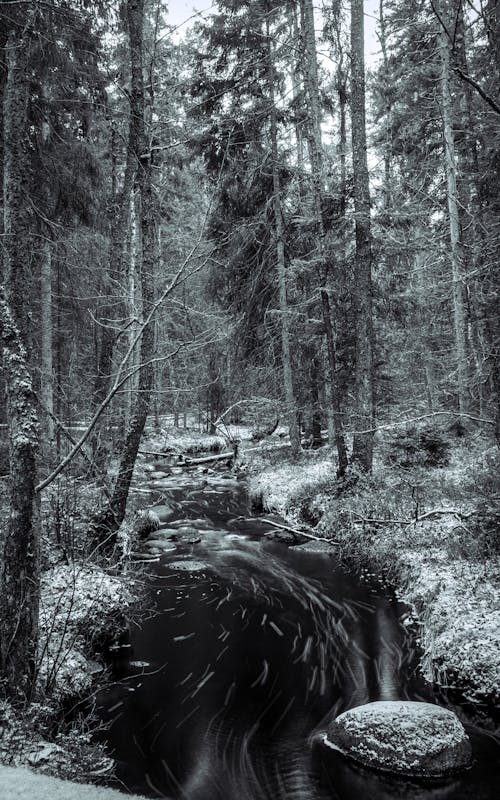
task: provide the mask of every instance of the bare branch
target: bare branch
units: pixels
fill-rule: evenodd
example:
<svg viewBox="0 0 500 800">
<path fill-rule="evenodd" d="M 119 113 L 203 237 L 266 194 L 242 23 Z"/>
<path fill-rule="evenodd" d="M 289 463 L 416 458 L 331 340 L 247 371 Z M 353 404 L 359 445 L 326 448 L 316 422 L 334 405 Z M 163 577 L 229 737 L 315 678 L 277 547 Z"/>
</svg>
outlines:
<svg viewBox="0 0 500 800">
<path fill-rule="evenodd" d="M 475 89 L 475 90 L 481 97 L 492 109 L 496 114 L 500 115 L 500 107 L 492 97 L 485 92 L 477 81 L 476 81 L 467 74 L 458 66 L 452 67 L 453 72 Z"/>
</svg>

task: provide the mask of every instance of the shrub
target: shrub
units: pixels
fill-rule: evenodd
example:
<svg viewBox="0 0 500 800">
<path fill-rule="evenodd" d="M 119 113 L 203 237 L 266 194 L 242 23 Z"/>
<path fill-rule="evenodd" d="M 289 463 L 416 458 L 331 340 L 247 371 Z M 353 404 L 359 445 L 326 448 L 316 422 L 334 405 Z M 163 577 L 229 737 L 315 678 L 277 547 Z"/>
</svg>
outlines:
<svg viewBox="0 0 500 800">
<path fill-rule="evenodd" d="M 406 468 L 410 468 L 418 466 L 439 467 L 448 465 L 449 461 L 450 443 L 440 432 L 430 426 L 423 428 L 409 427 L 395 435 L 389 445 L 387 460 L 390 465 Z"/>
</svg>

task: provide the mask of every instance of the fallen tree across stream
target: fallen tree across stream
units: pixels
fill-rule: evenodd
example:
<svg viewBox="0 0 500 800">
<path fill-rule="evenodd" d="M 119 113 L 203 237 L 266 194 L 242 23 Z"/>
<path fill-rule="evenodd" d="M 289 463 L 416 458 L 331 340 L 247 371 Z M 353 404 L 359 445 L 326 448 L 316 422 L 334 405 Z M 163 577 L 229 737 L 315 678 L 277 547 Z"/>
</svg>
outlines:
<svg viewBox="0 0 500 800">
<path fill-rule="evenodd" d="M 220 461 L 226 459 L 234 458 L 234 451 L 214 454 L 207 456 L 193 458 L 180 454 L 175 454 L 171 452 L 159 452 L 140 450 L 140 454 L 163 458 L 170 458 L 175 461 L 175 466 L 186 466 L 197 465 L 205 463 Z"/>
<path fill-rule="evenodd" d="M 339 544 L 335 540 L 324 537 L 318 536 L 314 534 L 305 532 L 301 529 L 297 529 L 290 526 L 285 525 L 275 522 L 263 517 L 259 520 L 268 524 L 274 527 L 294 534 L 300 536 L 316 541 L 322 541 L 332 545 Z"/>
</svg>

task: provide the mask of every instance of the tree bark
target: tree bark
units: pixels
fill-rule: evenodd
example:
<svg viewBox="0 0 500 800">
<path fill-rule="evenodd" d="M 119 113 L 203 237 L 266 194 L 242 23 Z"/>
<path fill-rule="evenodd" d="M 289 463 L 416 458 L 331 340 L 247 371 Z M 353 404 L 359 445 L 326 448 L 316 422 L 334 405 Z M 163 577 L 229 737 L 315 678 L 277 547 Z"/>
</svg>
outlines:
<svg viewBox="0 0 500 800">
<path fill-rule="evenodd" d="M 337 389 L 336 368 L 336 353 L 334 333 L 331 321 L 330 302 L 328 292 L 323 289 L 321 295 L 323 317 L 326 333 L 328 360 L 330 375 L 330 384 L 332 391 L 331 402 L 332 400 L 335 443 L 336 444 L 338 459 L 338 468 L 337 473 L 339 477 L 345 474 L 348 464 L 348 455 L 343 432 L 342 413 L 342 408 Z"/>
<path fill-rule="evenodd" d="M 273 191 L 273 203 L 275 230 L 281 332 L 284 389 L 292 456 L 296 457 L 301 449 L 295 394 L 294 392 L 290 345 L 290 315 L 287 296 L 287 285 L 284 240 L 284 229 L 281 204 L 281 193 L 278 158 L 277 123 L 274 90 L 274 63 L 272 42 L 270 37 L 269 18 L 266 16 L 266 32 L 268 44 L 268 68 L 270 111 L 270 124 Z"/>
<path fill-rule="evenodd" d="M 3 110 L 4 178 L 3 182 L 5 290 L 0 287 L 0 326 L 3 349 L 3 364 L 7 395 L 10 473 L 9 482 L 9 499 L 10 513 L 7 526 L 0 583 L 0 654 L 1 670 L 7 696 L 25 702 L 30 700 L 34 687 L 38 624 L 39 582 L 39 527 L 35 521 L 36 456 L 39 442 L 39 431 L 25 342 L 27 338 L 26 277 L 30 222 L 27 212 L 28 182 L 27 123 L 28 77 L 30 47 L 27 33 L 18 34 L 13 30 L 7 43 L 7 72 Z"/>
<path fill-rule="evenodd" d="M 374 428 L 373 373 L 372 271 L 372 256 L 369 177 L 367 160 L 365 95 L 364 34 L 363 0 L 351 0 L 351 108 L 355 226 L 356 247 L 354 265 L 355 359 L 355 386 L 356 408 L 352 459 L 362 470 L 370 472 L 372 468 Z"/>
<path fill-rule="evenodd" d="M 43 408 L 43 440 L 44 460 L 49 456 L 54 437 L 53 364 L 52 300 L 52 260 L 51 243 L 47 238 L 43 243 L 40 276 L 40 326 L 41 330 L 40 377 L 40 397 Z"/>
<path fill-rule="evenodd" d="M 444 162 L 446 177 L 451 270 L 452 278 L 452 292 L 456 379 L 455 380 L 459 413 L 466 412 L 467 370 L 467 354 L 465 328 L 464 293 L 462 270 L 462 259 L 457 186 L 456 157 L 453 127 L 453 109 L 450 85 L 450 47 L 447 33 L 442 30 L 439 35 L 441 63 L 441 96 L 443 123 Z"/>
<path fill-rule="evenodd" d="M 0 291 L 0 323 L 3 351 L 3 362 L 7 396 L 7 408 L 9 432 L 9 502 L 10 512 L 5 539 L 0 586 L 0 666 L 8 696 L 24 702 L 30 700 L 34 688 L 38 631 L 39 575 L 39 541 L 35 499 L 36 471 L 36 457 L 39 440 L 39 430 L 31 379 L 26 352 L 2 287 Z"/>
<path fill-rule="evenodd" d="M 318 248 L 325 271 L 331 271 L 326 263 L 325 240 L 325 232 L 322 209 L 322 200 L 324 189 L 324 164 L 321 129 L 321 114 L 313 4 L 311 0 L 301 0 L 301 15 L 304 43 L 304 71 L 308 110 L 308 147 L 312 174 L 314 209 L 317 235 Z M 331 311 L 327 290 L 321 291 L 323 321 L 327 335 L 330 389 L 333 406 L 334 437 L 337 450 L 338 464 L 338 474 L 343 475 L 347 465 L 347 453 L 343 431 L 341 407 L 336 374 L 336 350 L 331 319 Z"/>
<path fill-rule="evenodd" d="M 127 0 L 127 15 L 130 49 L 131 78 L 130 115 L 130 141 L 137 163 L 137 182 L 140 198 L 139 228 L 142 252 L 140 282 L 142 293 L 143 317 L 147 316 L 154 304 L 153 277 L 155 273 L 155 263 L 158 257 L 157 246 L 155 204 L 152 182 L 151 150 L 146 139 L 143 67 L 143 44 L 144 0 Z M 98 543 L 110 548 L 116 542 L 116 533 L 124 518 L 135 463 L 150 406 L 153 377 L 154 325 L 152 321 L 143 330 L 140 346 L 140 366 L 136 398 L 121 457 L 115 487 L 109 504 L 96 519 L 93 526 Z"/>
</svg>

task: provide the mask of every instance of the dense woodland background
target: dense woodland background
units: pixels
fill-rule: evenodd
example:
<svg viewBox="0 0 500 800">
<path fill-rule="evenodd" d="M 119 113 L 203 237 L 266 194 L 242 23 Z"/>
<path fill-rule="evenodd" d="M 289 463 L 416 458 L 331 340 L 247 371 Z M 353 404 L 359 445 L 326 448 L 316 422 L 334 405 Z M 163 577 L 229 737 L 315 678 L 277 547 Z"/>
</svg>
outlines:
<svg viewBox="0 0 500 800">
<path fill-rule="evenodd" d="M 494 0 L 380 0 L 377 27 L 379 58 L 368 70 L 363 57 L 363 1 L 315 3 L 310 0 L 219 0 L 211 15 L 198 18 L 182 36 L 169 25 L 168 3 L 159 0 L 10 2 L 0 2 L 0 100 L 3 111 L 0 157 L 3 181 L 1 329 L 3 343 L 1 472 L 9 484 L 11 514 L 6 533 L 1 595 L 3 672 L 10 693 L 29 694 L 33 671 L 39 567 L 37 517 L 45 489 L 66 474 L 85 474 L 103 486 L 103 507 L 91 522 L 96 544 L 111 544 L 124 515 L 133 468 L 146 420 L 159 426 L 166 413 L 180 425 L 187 414 L 209 429 L 244 420 L 264 429 L 280 420 L 288 425 L 292 454 L 320 443 L 325 428 L 337 454 L 339 473 L 372 470 L 376 429 L 410 419 L 443 419 L 456 430 L 474 420 L 489 436 L 500 435 L 498 365 L 500 334 L 496 291 L 499 277 L 500 61 L 500 3 Z"/>
</svg>

